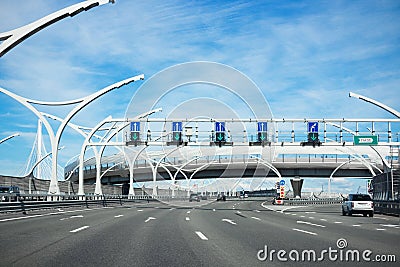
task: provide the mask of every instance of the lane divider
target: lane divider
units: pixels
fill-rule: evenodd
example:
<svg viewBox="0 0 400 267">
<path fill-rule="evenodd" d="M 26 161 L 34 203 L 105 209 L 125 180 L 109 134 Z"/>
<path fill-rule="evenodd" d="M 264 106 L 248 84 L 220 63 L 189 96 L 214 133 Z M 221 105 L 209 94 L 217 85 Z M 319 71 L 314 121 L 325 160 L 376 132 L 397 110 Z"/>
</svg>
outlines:
<svg viewBox="0 0 400 267">
<path fill-rule="evenodd" d="M 78 228 L 70 231 L 70 233 L 75 233 L 83 230 L 89 228 L 89 226 L 85 226 Z"/>
<path fill-rule="evenodd" d="M 204 240 L 208 240 L 208 239 L 202 232 L 198 231 L 194 232 L 199 236 L 200 239 Z"/>
<path fill-rule="evenodd" d="M 311 223 L 312 222 L 301 221 L 297 221 L 298 224 L 304 224 L 312 226 L 320 227 L 324 228 L 327 226 Z"/>
<path fill-rule="evenodd" d="M 145 223 L 149 222 L 150 220 L 154 220 L 157 218 L 151 217 L 147 217 L 149 218 L 145 220 Z"/>
<path fill-rule="evenodd" d="M 317 233 L 307 231 L 295 228 L 292 228 L 292 230 L 304 233 L 311 235 L 317 235 Z"/>
<path fill-rule="evenodd" d="M 229 219 L 222 219 L 222 221 L 224 221 L 233 225 L 237 225 L 236 224 L 233 220 Z"/>
</svg>

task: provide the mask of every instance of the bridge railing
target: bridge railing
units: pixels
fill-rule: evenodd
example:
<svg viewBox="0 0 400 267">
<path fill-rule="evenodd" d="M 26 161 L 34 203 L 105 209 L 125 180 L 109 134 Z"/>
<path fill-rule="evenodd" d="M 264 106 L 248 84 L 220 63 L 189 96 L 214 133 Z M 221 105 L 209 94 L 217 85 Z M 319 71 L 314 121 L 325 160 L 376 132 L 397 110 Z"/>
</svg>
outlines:
<svg viewBox="0 0 400 267">
<path fill-rule="evenodd" d="M 287 205 L 309 205 L 328 204 L 339 204 L 343 203 L 343 198 L 325 198 L 305 199 L 298 199 L 294 198 L 292 199 L 288 199 L 283 201 L 284 204 Z"/>
</svg>

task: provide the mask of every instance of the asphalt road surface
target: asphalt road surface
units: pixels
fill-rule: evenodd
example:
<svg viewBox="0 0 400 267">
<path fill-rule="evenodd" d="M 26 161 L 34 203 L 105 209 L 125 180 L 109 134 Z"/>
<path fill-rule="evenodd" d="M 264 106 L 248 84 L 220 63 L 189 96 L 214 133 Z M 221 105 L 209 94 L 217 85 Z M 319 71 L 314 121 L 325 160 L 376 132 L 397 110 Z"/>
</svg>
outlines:
<svg viewBox="0 0 400 267">
<path fill-rule="evenodd" d="M 51 212 L 0 215 L 0 266 L 318 266 L 400 266 L 400 231 L 399 218 L 375 214 L 374 218 L 359 216 L 341 216 L 340 205 L 308 206 L 271 206 L 269 202 L 242 200 L 240 201 L 212 202 L 188 203 L 175 203 L 176 205 L 155 202 L 149 203 L 134 203 L 105 208 L 55 210 Z"/>
</svg>

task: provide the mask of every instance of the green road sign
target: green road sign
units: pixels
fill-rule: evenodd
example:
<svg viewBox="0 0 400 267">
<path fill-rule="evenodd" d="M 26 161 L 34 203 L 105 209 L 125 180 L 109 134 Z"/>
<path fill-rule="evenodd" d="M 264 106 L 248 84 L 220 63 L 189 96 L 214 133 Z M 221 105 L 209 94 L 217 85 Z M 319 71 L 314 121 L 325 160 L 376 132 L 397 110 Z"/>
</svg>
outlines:
<svg viewBox="0 0 400 267">
<path fill-rule="evenodd" d="M 225 140 L 225 133 L 221 132 L 220 132 L 218 133 L 217 133 L 216 137 L 217 141 L 222 142 L 226 141 Z"/>
<path fill-rule="evenodd" d="M 354 145 L 366 145 L 370 146 L 373 145 L 377 145 L 378 143 L 378 136 L 374 135 L 371 135 L 367 136 L 354 136 Z"/>
</svg>

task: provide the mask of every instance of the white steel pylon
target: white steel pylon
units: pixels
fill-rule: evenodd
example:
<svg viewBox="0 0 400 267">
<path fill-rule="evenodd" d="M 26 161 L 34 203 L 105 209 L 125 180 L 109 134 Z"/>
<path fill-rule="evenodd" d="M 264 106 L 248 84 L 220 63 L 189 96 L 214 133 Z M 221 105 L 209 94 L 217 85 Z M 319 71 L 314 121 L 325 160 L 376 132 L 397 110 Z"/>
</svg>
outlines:
<svg viewBox="0 0 400 267">
<path fill-rule="evenodd" d="M 21 173 L 22 176 L 28 176 L 32 175 L 36 178 L 46 180 L 51 180 L 51 167 L 52 159 L 51 154 L 46 149 L 44 139 L 43 137 L 42 124 L 41 120 L 38 120 L 38 126 L 37 131 L 33 145 L 29 156 L 27 160 L 23 174 Z M 59 164 L 57 167 L 57 180 L 64 180 L 63 168 Z"/>
</svg>

